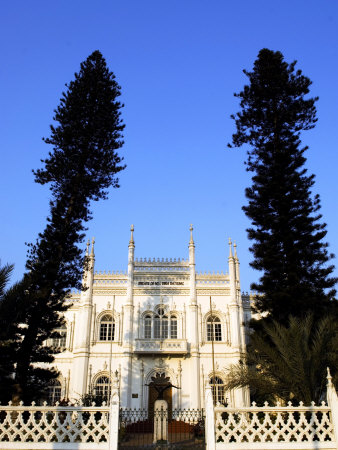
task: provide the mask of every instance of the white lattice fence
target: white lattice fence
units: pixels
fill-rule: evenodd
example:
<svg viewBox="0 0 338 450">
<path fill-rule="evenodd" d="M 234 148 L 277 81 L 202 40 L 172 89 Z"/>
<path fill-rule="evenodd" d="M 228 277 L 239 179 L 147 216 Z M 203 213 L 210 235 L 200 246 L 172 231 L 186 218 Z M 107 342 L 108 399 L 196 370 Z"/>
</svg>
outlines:
<svg viewBox="0 0 338 450">
<path fill-rule="evenodd" d="M 215 407 L 215 427 L 216 449 L 265 449 L 337 449 L 331 417 L 331 409 L 323 402 L 320 407 L 313 404 L 306 407 L 301 403 L 297 407 L 289 405 L 283 407 L 279 404 L 269 407 L 267 403 L 262 407 L 257 407 L 254 402 L 251 407 L 237 409 L 220 407 Z"/>
<path fill-rule="evenodd" d="M 0 406 L 0 450 L 11 449 L 83 449 L 107 449 L 109 437 L 109 406 L 94 406 L 89 407 L 81 406 L 47 406 L 46 402 L 43 406 L 37 406 L 33 403 L 29 406 L 24 406 L 21 402 L 20 406 L 12 406 L 11 401 L 8 406 Z"/>
</svg>

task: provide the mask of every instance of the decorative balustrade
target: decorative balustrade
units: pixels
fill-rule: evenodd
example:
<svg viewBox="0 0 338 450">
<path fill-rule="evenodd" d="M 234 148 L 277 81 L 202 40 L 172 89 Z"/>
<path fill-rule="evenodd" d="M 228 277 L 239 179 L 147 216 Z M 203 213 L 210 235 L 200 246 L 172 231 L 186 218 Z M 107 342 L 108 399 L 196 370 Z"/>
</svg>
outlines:
<svg viewBox="0 0 338 450">
<path fill-rule="evenodd" d="M 150 354 L 158 353 L 163 354 L 185 354 L 188 352 L 187 345 L 187 341 L 184 339 L 167 339 L 163 340 L 149 339 L 136 339 L 134 351 L 137 353 Z"/>
<path fill-rule="evenodd" d="M 281 406 L 278 402 L 276 406 L 268 406 L 267 402 L 264 407 L 257 407 L 254 402 L 251 407 L 243 408 L 235 408 L 215 407 L 215 427 L 216 449 L 228 448 L 239 449 L 289 449 L 293 448 L 298 449 L 336 449 L 333 425 L 330 419 L 330 409 L 323 401 L 320 407 L 313 403 L 309 406 L 304 406 L 301 401 L 300 406 Z"/>
<path fill-rule="evenodd" d="M 127 285 L 127 279 L 94 279 L 94 284 L 95 286 L 100 285 Z"/>
<path fill-rule="evenodd" d="M 99 407 L 94 404 L 90 407 L 80 406 L 61 406 L 57 402 L 55 406 L 49 406 L 45 403 L 41 406 L 37 406 L 34 402 L 29 406 L 24 406 L 21 401 L 20 406 L 14 406 L 10 403 L 6 406 L 0 406 L 0 449 L 15 448 L 19 449 L 57 448 L 85 448 L 106 449 L 109 435 L 109 407 L 104 405 Z M 60 443 L 64 444 L 60 447 Z"/>
</svg>

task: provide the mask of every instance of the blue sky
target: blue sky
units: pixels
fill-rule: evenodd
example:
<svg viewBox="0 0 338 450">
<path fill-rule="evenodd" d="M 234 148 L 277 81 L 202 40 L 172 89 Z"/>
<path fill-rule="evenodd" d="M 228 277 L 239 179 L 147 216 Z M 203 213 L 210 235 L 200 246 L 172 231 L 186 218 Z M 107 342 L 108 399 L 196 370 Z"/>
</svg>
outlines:
<svg viewBox="0 0 338 450">
<path fill-rule="evenodd" d="M 245 291 L 258 276 L 249 266 L 251 256 L 245 230 L 250 225 L 240 207 L 246 203 L 243 189 L 250 184 L 250 175 L 244 171 L 245 149 L 226 149 L 235 127 L 229 115 L 238 111 L 238 102 L 233 96 L 246 82 L 242 69 L 251 69 L 259 50 L 264 47 L 281 51 L 288 62 L 298 59 L 298 66 L 313 82 L 311 95 L 319 95 L 317 127 L 303 135 L 303 143 L 309 145 L 307 168 L 316 175 L 315 193 L 320 193 L 324 219 L 328 226 L 327 240 L 333 253 L 338 254 L 337 174 L 338 106 L 338 4 L 336 0 L 256 1 L 199 0 L 143 1 L 122 0 L 96 1 L 60 0 L 56 2 L 14 0 L 2 3 L 0 25 L 2 63 L 0 73 L 1 105 L 1 170 L 0 255 L 2 262 L 16 263 L 13 281 L 21 276 L 24 270 L 26 251 L 25 243 L 34 241 L 47 222 L 49 190 L 34 183 L 31 170 L 39 167 L 50 148 L 40 138 L 49 136 L 49 127 L 65 83 L 72 79 L 80 64 L 93 50 L 100 49 L 122 88 L 122 99 L 124 103 L 125 143 L 122 151 L 127 167 L 120 177 L 121 189 L 111 190 L 109 200 L 93 204 L 94 218 L 89 224 L 88 236 L 96 237 L 96 269 L 101 270 L 126 270 L 130 223 L 135 225 L 136 257 L 187 257 L 190 223 L 194 224 L 197 270 L 226 271 L 229 235 L 237 241 L 241 267 L 242 286 Z"/>
</svg>

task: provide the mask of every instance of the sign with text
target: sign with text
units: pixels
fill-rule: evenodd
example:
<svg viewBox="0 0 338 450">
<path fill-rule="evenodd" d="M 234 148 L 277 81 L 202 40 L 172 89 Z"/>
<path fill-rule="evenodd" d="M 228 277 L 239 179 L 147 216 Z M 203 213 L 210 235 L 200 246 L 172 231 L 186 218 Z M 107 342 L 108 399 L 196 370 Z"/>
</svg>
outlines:
<svg viewBox="0 0 338 450">
<path fill-rule="evenodd" d="M 182 286 L 184 285 L 184 281 L 140 281 L 136 284 L 139 286 Z"/>
</svg>

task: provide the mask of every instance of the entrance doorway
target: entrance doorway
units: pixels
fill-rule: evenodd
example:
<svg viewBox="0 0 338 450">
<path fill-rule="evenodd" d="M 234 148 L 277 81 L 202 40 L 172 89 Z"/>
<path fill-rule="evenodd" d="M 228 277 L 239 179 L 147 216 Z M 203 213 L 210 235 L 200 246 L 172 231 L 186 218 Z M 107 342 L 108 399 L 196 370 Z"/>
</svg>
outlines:
<svg viewBox="0 0 338 450">
<path fill-rule="evenodd" d="M 154 386 L 155 385 L 149 385 L 148 406 L 149 417 L 153 417 L 154 415 L 154 404 L 158 397 L 158 392 Z M 170 388 L 165 389 L 163 393 L 163 399 L 167 401 L 168 405 L 168 418 L 171 418 L 172 414 L 172 387 L 168 387 Z M 155 377 L 156 377 L 160 374 L 156 374 Z"/>
</svg>

